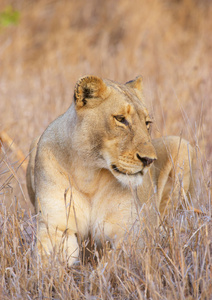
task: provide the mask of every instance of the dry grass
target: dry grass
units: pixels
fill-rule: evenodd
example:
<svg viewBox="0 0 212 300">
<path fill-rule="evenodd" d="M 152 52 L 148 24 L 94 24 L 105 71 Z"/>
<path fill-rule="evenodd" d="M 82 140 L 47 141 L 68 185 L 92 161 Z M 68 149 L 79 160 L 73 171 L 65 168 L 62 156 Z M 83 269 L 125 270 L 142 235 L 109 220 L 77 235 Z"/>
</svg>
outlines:
<svg viewBox="0 0 212 300">
<path fill-rule="evenodd" d="M 212 113 L 212 18 L 212 6 L 209 1 L 181 0 L 141 1 L 113 0 L 103 1 L 55 1 L 3 0 L 0 4 L 0 10 L 11 3 L 20 13 L 21 18 L 18 25 L 0 29 L 0 133 L 2 141 L 0 159 L 0 299 L 206 299 L 212 299 L 212 279 L 211 172 L 212 146 L 211 135 L 212 123 L 211 119 Z M 172 134 L 181 135 L 193 142 L 197 152 L 197 170 L 195 206 L 206 214 L 198 214 L 186 210 L 169 215 L 166 225 L 156 230 L 147 223 L 143 236 L 145 248 L 141 251 L 129 240 L 118 254 L 113 251 L 98 264 L 98 252 L 93 251 L 89 262 L 84 264 L 83 260 L 76 266 L 70 269 L 55 257 L 51 258 L 47 267 L 41 265 L 35 253 L 36 220 L 26 192 L 25 181 L 25 167 L 19 167 L 22 152 L 27 157 L 30 141 L 36 136 L 42 133 L 50 121 L 67 109 L 71 102 L 74 84 L 78 78 L 85 74 L 93 74 L 123 82 L 130 80 L 140 73 L 144 76 L 144 90 L 149 107 L 155 120 L 152 136 L 158 136 Z"/>
</svg>

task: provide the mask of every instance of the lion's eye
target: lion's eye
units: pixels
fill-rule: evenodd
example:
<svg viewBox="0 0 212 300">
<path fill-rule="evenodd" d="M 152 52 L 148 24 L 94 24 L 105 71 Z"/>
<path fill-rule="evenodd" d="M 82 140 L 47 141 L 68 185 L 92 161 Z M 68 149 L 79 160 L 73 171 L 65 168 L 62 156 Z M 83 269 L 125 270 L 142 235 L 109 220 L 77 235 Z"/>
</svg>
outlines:
<svg viewBox="0 0 212 300">
<path fill-rule="evenodd" d="M 125 117 L 121 115 L 114 116 L 114 118 L 119 122 L 124 123 L 126 119 L 125 118 Z"/>
<path fill-rule="evenodd" d="M 147 122 L 146 120 L 146 124 L 148 131 L 150 128 L 150 124 L 152 124 L 152 121 L 148 120 Z"/>
<path fill-rule="evenodd" d="M 114 117 L 118 122 L 123 124 L 127 126 L 128 124 L 129 126 L 129 123 L 123 115 L 116 115 L 118 116 L 114 116 Z"/>
</svg>

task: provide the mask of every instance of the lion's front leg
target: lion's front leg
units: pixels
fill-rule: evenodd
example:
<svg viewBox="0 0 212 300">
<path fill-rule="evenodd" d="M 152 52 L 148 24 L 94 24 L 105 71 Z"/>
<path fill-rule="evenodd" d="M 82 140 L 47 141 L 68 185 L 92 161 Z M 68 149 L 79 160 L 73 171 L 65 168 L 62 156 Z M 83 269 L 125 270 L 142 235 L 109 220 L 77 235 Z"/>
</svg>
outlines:
<svg viewBox="0 0 212 300">
<path fill-rule="evenodd" d="M 114 204 L 114 198 L 110 198 L 108 194 L 104 199 L 107 204 L 107 210 L 105 209 L 102 215 L 97 212 L 103 211 L 101 206 L 97 207 L 100 209 L 95 209 L 95 214 L 92 214 L 91 220 L 93 220 L 92 229 L 92 235 L 97 242 L 100 242 L 100 244 L 104 244 L 107 242 L 115 249 L 119 251 L 122 247 L 123 241 L 133 240 L 134 242 L 138 239 L 140 239 L 141 234 L 145 226 L 143 221 L 146 210 L 140 206 L 139 200 L 134 197 L 129 190 L 122 194 L 121 200 Z"/>
<path fill-rule="evenodd" d="M 68 265 L 70 266 L 78 260 L 79 252 L 79 247 L 75 233 L 68 229 L 64 231 L 57 229 L 59 228 L 52 227 L 43 222 L 39 224 L 37 239 L 37 246 L 38 252 L 41 258 L 42 262 L 46 263 L 49 257 L 53 255 L 57 255 L 62 261 L 67 261 Z"/>
</svg>

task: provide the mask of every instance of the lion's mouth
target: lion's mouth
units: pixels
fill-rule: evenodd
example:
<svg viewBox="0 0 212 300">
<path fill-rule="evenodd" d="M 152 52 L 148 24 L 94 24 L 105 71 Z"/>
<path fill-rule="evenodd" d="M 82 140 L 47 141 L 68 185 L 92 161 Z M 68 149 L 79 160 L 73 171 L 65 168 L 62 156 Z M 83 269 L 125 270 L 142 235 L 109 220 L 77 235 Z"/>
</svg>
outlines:
<svg viewBox="0 0 212 300">
<path fill-rule="evenodd" d="M 124 175 L 129 175 L 127 176 L 131 175 L 135 175 L 139 174 L 143 176 L 143 171 L 141 170 L 137 172 L 133 173 L 129 173 L 125 172 L 119 170 L 117 166 L 113 164 L 112 166 L 111 164 L 112 169 L 117 172 Z"/>
</svg>

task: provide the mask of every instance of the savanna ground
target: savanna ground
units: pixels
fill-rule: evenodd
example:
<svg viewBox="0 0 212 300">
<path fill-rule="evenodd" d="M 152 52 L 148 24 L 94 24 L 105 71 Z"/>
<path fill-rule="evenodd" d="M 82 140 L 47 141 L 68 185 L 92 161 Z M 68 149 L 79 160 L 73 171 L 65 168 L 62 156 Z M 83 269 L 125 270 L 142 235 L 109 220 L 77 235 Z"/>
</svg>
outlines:
<svg viewBox="0 0 212 300">
<path fill-rule="evenodd" d="M 212 299 L 212 242 L 211 209 L 212 108 L 212 1 L 185 0 L 113 1 L 93 0 L 89 1 L 23 0 L 1 0 L 0 5 L 0 135 L 1 139 L 0 166 L 0 299 L 208 299 Z M 74 84 L 81 75 L 92 74 L 118 81 L 123 83 L 141 74 L 144 79 L 144 91 L 147 103 L 154 121 L 152 136 L 179 135 L 191 141 L 195 148 L 197 156 L 196 173 L 196 196 L 192 203 L 201 213 L 195 213 L 186 209 L 172 213 L 167 217 L 166 224 L 159 229 L 152 228 L 150 224 L 146 224 L 146 231 L 143 235 L 145 247 L 142 252 L 129 241 L 124 244 L 119 254 L 112 253 L 97 265 L 98 255 L 95 249 L 87 263 L 82 260 L 78 265 L 70 269 L 56 257 L 50 258 L 48 266 L 42 266 L 35 253 L 36 228 L 36 218 L 27 194 L 25 180 L 25 170 L 30 143 L 33 138 L 41 134 L 50 122 L 67 109 L 72 100 Z M 19 166 L 25 156 L 26 162 Z"/>
</svg>

